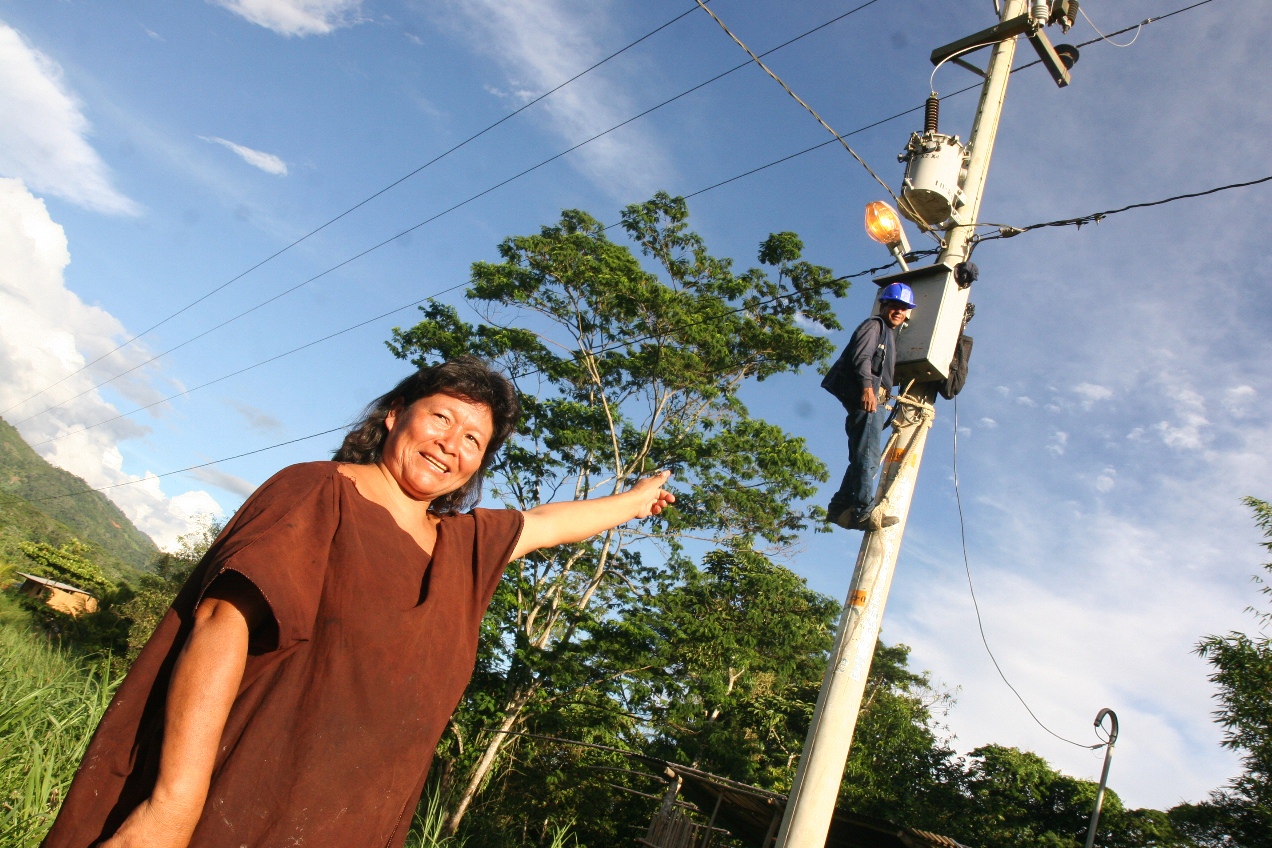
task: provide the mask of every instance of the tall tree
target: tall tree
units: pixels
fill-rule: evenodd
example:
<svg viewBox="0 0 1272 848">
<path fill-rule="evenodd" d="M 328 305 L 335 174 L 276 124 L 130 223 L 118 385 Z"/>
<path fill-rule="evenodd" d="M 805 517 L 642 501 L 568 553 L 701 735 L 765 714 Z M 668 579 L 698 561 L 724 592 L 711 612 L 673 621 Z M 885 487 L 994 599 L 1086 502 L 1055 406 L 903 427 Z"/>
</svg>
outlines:
<svg viewBox="0 0 1272 848">
<path fill-rule="evenodd" d="M 838 603 L 808 588 L 803 579 L 752 550 L 715 550 L 705 555 L 702 568 L 688 567 L 681 581 L 656 595 L 636 617 L 650 630 L 652 651 L 642 711 L 652 729 L 650 753 L 765 788 L 787 791 L 802 746 L 832 640 Z"/>
<path fill-rule="evenodd" d="M 685 201 L 662 194 L 624 210 L 621 225 L 653 271 L 626 246 L 609 241 L 606 227 L 582 211 L 570 210 L 537 234 L 508 238 L 498 247 L 502 262 L 476 262 L 465 298 L 484 320 L 467 324 L 452 307 L 435 304 L 423 308 L 426 319 L 407 331 L 395 330 L 390 349 L 418 364 L 471 352 L 501 364 L 516 379 L 525 411 L 520 435 L 507 446 L 493 471 L 493 495 L 518 508 L 624 490 L 643 474 L 660 467 L 673 467 L 678 506 L 644 527 L 621 527 L 589 542 L 538 552 L 514 564 L 493 613 L 498 634 L 488 667 L 503 676 L 503 691 L 487 710 L 495 726 L 473 747 L 447 827 L 455 830 L 532 701 L 554 688 L 582 689 L 605 681 L 578 663 L 574 647 L 641 592 L 660 569 L 644 561 L 654 553 L 663 568 L 682 562 L 683 541 L 689 536 L 745 549 L 754 543 L 788 545 L 808 522 L 824 518 L 819 508 L 799 508 L 827 471 L 801 440 L 750 414 L 738 394 L 743 385 L 826 362 L 833 349 L 827 339 L 803 328 L 839 329 L 827 295 L 843 296 L 848 286 L 828 269 L 799 260 L 803 245 L 793 233 L 772 234 L 759 248 L 760 267 L 735 274 L 730 260 L 710 255 L 702 239 L 689 229 Z"/>
<path fill-rule="evenodd" d="M 1216 720 L 1224 729 L 1224 747 L 1241 752 L 1243 771 L 1226 786 L 1212 794 L 1209 800 L 1197 805 L 1182 805 L 1171 810 L 1171 817 L 1181 828 L 1206 846 L 1233 846 L 1237 848 L 1265 848 L 1272 845 L 1272 638 L 1267 630 L 1272 623 L 1272 606 L 1265 610 L 1252 609 L 1259 630 L 1253 635 L 1235 631 L 1224 636 L 1210 635 L 1198 644 L 1197 653 L 1208 659 L 1214 669 L 1209 679 L 1218 686 Z M 1272 552 L 1272 504 L 1251 497 L 1245 499 L 1267 540 L 1262 545 Z M 1256 574 L 1260 593 L 1272 598 L 1272 585 Z M 1262 567 L 1272 575 L 1272 562 Z"/>
</svg>

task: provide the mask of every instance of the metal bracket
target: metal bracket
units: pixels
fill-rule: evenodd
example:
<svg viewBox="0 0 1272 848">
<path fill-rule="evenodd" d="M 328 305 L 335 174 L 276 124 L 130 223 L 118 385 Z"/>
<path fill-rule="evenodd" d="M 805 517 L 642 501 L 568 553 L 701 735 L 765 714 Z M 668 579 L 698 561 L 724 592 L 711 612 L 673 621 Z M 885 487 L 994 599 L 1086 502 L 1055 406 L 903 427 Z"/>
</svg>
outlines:
<svg viewBox="0 0 1272 848">
<path fill-rule="evenodd" d="M 983 78 L 987 78 L 987 73 L 983 70 L 974 65 L 969 62 L 965 61 L 961 58 L 956 57 L 951 60 L 952 63 L 964 68 Z"/>
<path fill-rule="evenodd" d="M 1038 54 L 1042 63 L 1051 74 L 1058 87 L 1064 87 L 1070 84 L 1071 80 L 1069 72 L 1042 29 L 1040 28 L 1028 33 L 1029 40 Z"/>
<path fill-rule="evenodd" d="M 945 61 L 951 61 L 984 77 L 985 73 L 978 68 L 962 61 L 958 56 L 1021 35 L 1026 35 L 1038 54 L 1042 63 L 1048 70 L 1059 87 L 1070 85 L 1071 79 L 1068 71 L 1040 26 L 1026 13 L 933 50 L 930 57 L 932 64 L 938 65 Z"/>
</svg>

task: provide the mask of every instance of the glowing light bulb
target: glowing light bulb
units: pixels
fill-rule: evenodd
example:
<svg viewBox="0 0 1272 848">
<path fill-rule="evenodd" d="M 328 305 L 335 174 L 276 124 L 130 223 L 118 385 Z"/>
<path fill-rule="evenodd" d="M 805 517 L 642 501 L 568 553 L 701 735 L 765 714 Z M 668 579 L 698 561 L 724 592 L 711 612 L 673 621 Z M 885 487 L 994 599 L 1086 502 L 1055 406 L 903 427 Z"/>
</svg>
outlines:
<svg viewBox="0 0 1272 848">
<path fill-rule="evenodd" d="M 865 212 L 865 228 L 869 237 L 879 243 L 889 247 L 902 241 L 903 234 L 900 219 L 896 211 L 887 203 L 880 201 L 874 201 L 866 205 Z"/>
</svg>

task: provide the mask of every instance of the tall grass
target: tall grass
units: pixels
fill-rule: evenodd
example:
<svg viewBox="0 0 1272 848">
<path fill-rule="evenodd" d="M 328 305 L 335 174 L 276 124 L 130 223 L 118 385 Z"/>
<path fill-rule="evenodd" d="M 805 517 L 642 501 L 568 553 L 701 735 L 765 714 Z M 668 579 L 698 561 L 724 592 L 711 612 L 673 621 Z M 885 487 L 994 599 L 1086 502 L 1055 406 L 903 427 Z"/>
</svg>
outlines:
<svg viewBox="0 0 1272 848">
<path fill-rule="evenodd" d="M 46 640 L 15 620 L 0 616 L 0 846 L 19 848 L 36 845 L 49 828 L 91 736 L 108 704 L 120 677 L 110 670 L 109 661 L 87 662 L 49 645 Z"/>
</svg>

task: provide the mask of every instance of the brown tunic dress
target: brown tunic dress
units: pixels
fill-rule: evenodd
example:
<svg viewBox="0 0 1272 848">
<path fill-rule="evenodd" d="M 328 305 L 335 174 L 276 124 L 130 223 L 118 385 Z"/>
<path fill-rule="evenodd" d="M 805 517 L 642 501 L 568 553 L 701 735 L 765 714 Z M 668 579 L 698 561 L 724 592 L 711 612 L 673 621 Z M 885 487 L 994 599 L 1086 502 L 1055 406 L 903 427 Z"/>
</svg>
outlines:
<svg viewBox="0 0 1272 848">
<path fill-rule="evenodd" d="M 481 510 L 442 518 L 431 559 L 383 508 L 363 497 L 333 462 L 315 462 L 288 467 L 269 480 L 242 506 L 198 566 L 123 682 L 94 736 L 55 823 L 44 842 L 45 848 L 87 848 L 108 837 L 154 786 L 162 740 L 165 697 L 176 658 L 190 630 L 198 599 L 216 577 L 229 570 L 248 578 L 266 599 L 277 625 L 277 635 L 250 649 L 242 682 L 224 731 L 206 804 L 191 843 L 192 848 L 371 847 L 403 845 L 436 745 L 473 672 L 480 623 L 521 532 L 522 514 L 513 510 Z"/>
</svg>

